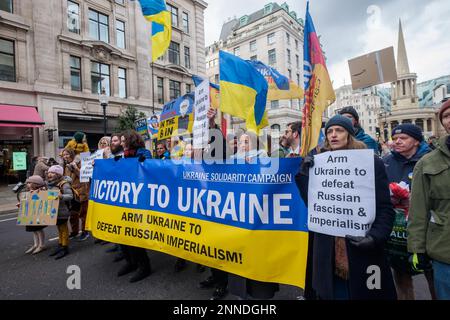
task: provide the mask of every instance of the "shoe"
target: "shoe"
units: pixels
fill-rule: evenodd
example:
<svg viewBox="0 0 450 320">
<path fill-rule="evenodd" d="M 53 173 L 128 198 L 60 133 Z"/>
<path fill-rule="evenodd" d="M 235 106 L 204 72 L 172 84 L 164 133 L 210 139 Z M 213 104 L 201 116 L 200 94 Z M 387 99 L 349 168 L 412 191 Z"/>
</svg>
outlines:
<svg viewBox="0 0 450 320">
<path fill-rule="evenodd" d="M 151 274 L 151 269 L 150 267 L 146 267 L 144 268 L 138 268 L 137 272 L 130 278 L 129 282 L 132 283 L 137 282 L 147 277 Z"/>
<path fill-rule="evenodd" d="M 210 300 L 220 300 L 224 298 L 228 293 L 228 291 L 225 287 L 219 286 L 221 287 L 217 287 L 215 291 L 213 293 L 212 298 L 211 296 Z"/>
<path fill-rule="evenodd" d="M 122 267 L 117 274 L 118 277 L 120 277 L 129 273 L 137 269 L 137 267 L 136 265 L 132 265 L 127 263 L 127 264 Z"/>
<path fill-rule="evenodd" d="M 83 231 L 80 235 L 81 236 L 77 237 L 77 241 L 81 241 L 79 242 L 87 240 L 90 236 L 88 232 L 87 231 Z"/>
<path fill-rule="evenodd" d="M 117 244 L 115 245 L 114 246 L 110 248 L 105 251 L 106 253 L 110 253 L 117 252 L 119 250 L 119 246 Z"/>
<path fill-rule="evenodd" d="M 305 300 L 307 299 L 303 296 L 298 296 L 294 299 L 299 300 Z"/>
<path fill-rule="evenodd" d="M 125 257 L 124 256 L 120 251 L 115 257 L 113 260 L 113 262 L 118 262 L 124 260 Z"/>
<path fill-rule="evenodd" d="M 55 260 L 58 260 L 66 256 L 69 252 L 67 247 L 62 247 L 61 249 L 55 257 Z"/>
<path fill-rule="evenodd" d="M 202 281 L 198 284 L 198 288 L 201 289 L 209 289 L 213 288 L 216 284 L 216 280 L 211 276 L 206 279 L 207 280 Z"/>
<path fill-rule="evenodd" d="M 29 254 L 33 252 L 37 247 L 33 245 L 33 246 L 29 248 L 29 249 L 24 252 L 27 254 Z"/>
<path fill-rule="evenodd" d="M 180 258 L 178 258 L 176 262 L 174 267 L 174 271 L 177 273 L 181 271 L 186 268 L 187 265 L 185 260 Z"/>
<path fill-rule="evenodd" d="M 37 247 L 32 253 L 34 255 L 39 253 L 45 250 L 47 248 L 44 246 L 39 246 L 41 247 Z"/>
<path fill-rule="evenodd" d="M 49 255 L 50 256 L 54 256 L 58 254 L 63 248 L 62 246 L 58 245 L 58 247 L 53 250 Z"/>
<path fill-rule="evenodd" d="M 78 232 L 71 232 L 69 235 L 69 239 L 73 239 L 77 237 L 78 236 Z"/>
<path fill-rule="evenodd" d="M 201 265 L 202 264 L 197 264 L 196 267 L 196 272 L 201 273 L 202 273 L 206 270 L 205 266 Z"/>
</svg>

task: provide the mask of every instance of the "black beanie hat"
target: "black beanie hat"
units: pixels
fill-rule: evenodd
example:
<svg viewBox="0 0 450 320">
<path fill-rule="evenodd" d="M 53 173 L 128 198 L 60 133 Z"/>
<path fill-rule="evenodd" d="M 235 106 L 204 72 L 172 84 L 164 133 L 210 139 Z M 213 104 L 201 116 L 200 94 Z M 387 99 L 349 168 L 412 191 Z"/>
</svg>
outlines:
<svg viewBox="0 0 450 320">
<path fill-rule="evenodd" d="M 424 140 L 421 128 L 416 125 L 408 123 L 404 124 L 401 124 L 394 128 L 392 132 L 392 137 L 397 134 L 406 134 L 420 142 Z"/>
<path fill-rule="evenodd" d="M 325 127 L 325 134 L 329 128 L 333 126 L 340 126 L 347 130 L 348 131 L 350 135 L 355 136 L 355 132 L 354 128 L 350 119 L 344 116 L 340 115 L 336 115 L 330 119 L 327 123 Z"/>
<path fill-rule="evenodd" d="M 341 115 L 346 114 L 344 113 L 350 114 L 354 117 L 357 122 L 359 122 L 359 117 L 358 113 L 354 107 L 352 106 L 347 106 L 349 107 L 345 107 L 339 111 L 340 116 Z"/>
</svg>

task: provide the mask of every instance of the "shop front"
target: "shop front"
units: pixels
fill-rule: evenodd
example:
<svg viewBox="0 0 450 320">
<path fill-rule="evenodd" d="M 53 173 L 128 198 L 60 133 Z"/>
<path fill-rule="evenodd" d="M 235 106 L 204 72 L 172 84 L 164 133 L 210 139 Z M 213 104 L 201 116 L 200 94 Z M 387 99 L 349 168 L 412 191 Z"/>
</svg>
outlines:
<svg viewBox="0 0 450 320">
<path fill-rule="evenodd" d="M 44 122 L 37 111 L 36 107 L 28 106 L 20 106 L 0 104 L 0 185 L 13 184 L 25 180 L 30 171 L 31 164 L 34 154 L 33 145 L 34 133 L 35 129 L 43 126 Z"/>
</svg>

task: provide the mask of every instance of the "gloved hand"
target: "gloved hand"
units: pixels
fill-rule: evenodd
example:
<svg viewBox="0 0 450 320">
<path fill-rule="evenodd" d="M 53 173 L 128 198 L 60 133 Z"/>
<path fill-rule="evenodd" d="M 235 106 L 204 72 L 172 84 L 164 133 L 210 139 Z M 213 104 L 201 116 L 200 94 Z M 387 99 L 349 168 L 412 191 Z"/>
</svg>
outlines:
<svg viewBox="0 0 450 320">
<path fill-rule="evenodd" d="M 372 236 L 368 235 L 365 237 L 359 237 L 347 235 L 346 238 L 347 239 L 349 240 L 350 244 L 358 248 L 363 249 L 373 249 L 375 246 L 375 240 Z"/>
<path fill-rule="evenodd" d="M 147 159 L 146 158 L 145 156 L 141 154 L 138 159 L 139 162 L 143 162 Z"/>
<path fill-rule="evenodd" d="M 123 156 L 115 156 L 114 159 L 115 161 L 119 161 L 122 157 Z"/>
<path fill-rule="evenodd" d="M 420 253 L 414 253 L 409 257 L 409 261 L 412 266 L 413 270 L 417 272 L 422 272 L 425 270 L 431 269 L 432 266 L 429 258 L 426 254 Z"/>
<path fill-rule="evenodd" d="M 314 165 L 314 156 L 310 154 L 309 154 L 303 159 L 300 170 L 300 174 L 301 174 L 305 176 L 309 176 L 309 169 L 313 167 Z"/>
</svg>

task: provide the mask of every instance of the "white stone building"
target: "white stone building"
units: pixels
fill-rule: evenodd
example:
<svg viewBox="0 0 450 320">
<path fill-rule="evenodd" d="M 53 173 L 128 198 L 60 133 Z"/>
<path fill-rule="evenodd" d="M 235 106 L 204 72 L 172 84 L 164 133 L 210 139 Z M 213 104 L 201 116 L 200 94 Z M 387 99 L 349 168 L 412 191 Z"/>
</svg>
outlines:
<svg viewBox="0 0 450 320">
<path fill-rule="evenodd" d="M 150 24 L 143 18 L 138 1 L 120 0 L 0 0 L 0 180 L 5 180 L 5 175 L 11 172 L 11 153 L 20 150 L 27 152 L 29 158 L 34 155 L 55 156 L 73 134 L 79 130 L 86 132 L 90 148 L 95 149 L 99 138 L 103 135 L 103 111 L 99 101 L 99 92 L 104 88 L 110 100 L 106 109 L 108 121 L 108 134 L 115 130 L 119 114 L 128 106 L 134 106 L 149 115 L 171 99 L 191 90 L 191 74 L 205 75 L 203 10 L 208 6 L 203 0 L 168 0 L 167 5 L 172 14 L 173 34 L 171 48 L 163 58 L 151 64 Z M 24 115 L 36 113 L 36 109 L 43 127 L 36 128 L 40 124 L 23 122 Z M 16 107 L 17 112 L 7 117 L 1 112 Z"/>
<path fill-rule="evenodd" d="M 232 19 L 223 24 L 219 40 L 206 48 L 206 61 L 207 75 L 211 82 L 218 83 L 219 79 L 219 67 L 218 54 L 219 50 L 227 51 L 247 60 L 253 59 L 258 60 L 274 68 L 301 86 L 303 86 L 303 20 L 297 17 L 296 12 L 289 11 L 289 7 L 285 2 L 281 5 L 271 2 L 259 10 L 248 15 Z M 268 102 L 267 107 L 270 125 L 273 129 L 284 130 L 289 122 L 301 121 L 301 105 L 298 99 Z M 235 129 L 245 125 L 242 121 L 233 117 L 233 125 Z"/>
</svg>

